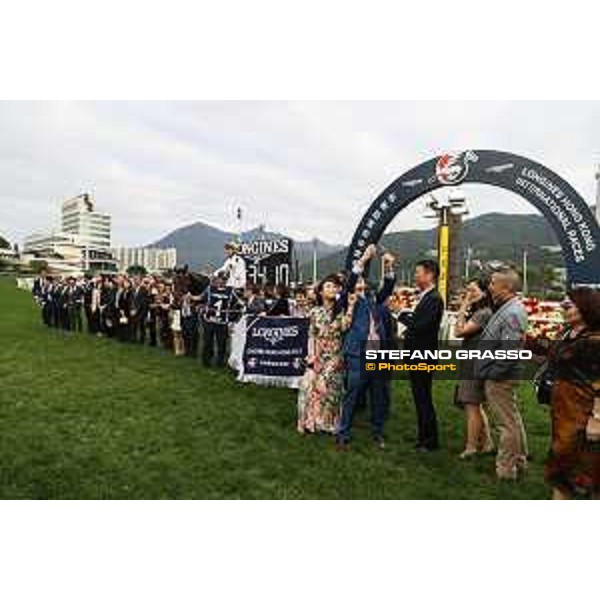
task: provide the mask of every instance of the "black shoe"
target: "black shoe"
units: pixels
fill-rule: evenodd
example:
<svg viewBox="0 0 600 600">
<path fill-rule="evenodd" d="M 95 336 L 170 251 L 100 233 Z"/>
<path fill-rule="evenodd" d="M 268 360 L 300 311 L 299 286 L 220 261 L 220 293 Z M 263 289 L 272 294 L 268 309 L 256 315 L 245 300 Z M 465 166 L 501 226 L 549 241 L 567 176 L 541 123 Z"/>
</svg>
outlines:
<svg viewBox="0 0 600 600">
<path fill-rule="evenodd" d="M 416 451 L 420 453 L 428 453 L 433 452 L 439 450 L 439 445 L 435 444 L 420 444 L 416 446 Z"/>
<path fill-rule="evenodd" d="M 375 445 L 378 450 L 384 450 L 386 446 L 385 441 L 385 439 L 381 436 L 377 436 L 373 438 L 373 440 Z"/>
<path fill-rule="evenodd" d="M 343 440 L 336 440 L 336 451 L 339 452 L 348 452 L 350 449 L 350 443 Z"/>
</svg>

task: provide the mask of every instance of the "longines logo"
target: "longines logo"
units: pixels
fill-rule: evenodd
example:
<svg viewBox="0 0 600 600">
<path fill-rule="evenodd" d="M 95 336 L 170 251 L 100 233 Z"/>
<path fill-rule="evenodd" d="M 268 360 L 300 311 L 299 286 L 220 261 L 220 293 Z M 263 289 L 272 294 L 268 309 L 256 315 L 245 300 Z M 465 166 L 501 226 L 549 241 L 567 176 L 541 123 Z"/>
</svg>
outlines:
<svg viewBox="0 0 600 600">
<path fill-rule="evenodd" d="M 241 254 L 248 259 L 261 260 L 274 254 L 286 254 L 290 252 L 292 242 L 290 238 L 280 238 L 273 240 L 256 240 L 252 242 L 242 244 L 241 249 Z"/>
<path fill-rule="evenodd" d="M 285 338 L 298 336 L 299 331 L 297 326 L 288 326 L 286 327 L 258 327 L 252 331 L 252 337 L 258 337 L 262 338 L 273 346 L 274 346 L 280 342 Z"/>
<path fill-rule="evenodd" d="M 475 152 L 471 151 L 466 151 L 457 153 L 445 153 L 439 158 L 436 164 L 436 169 L 435 176 L 439 182 L 444 185 L 455 185 L 463 181 L 467 176 L 469 169 L 469 163 L 473 162 L 477 162 L 479 158 Z"/>
</svg>

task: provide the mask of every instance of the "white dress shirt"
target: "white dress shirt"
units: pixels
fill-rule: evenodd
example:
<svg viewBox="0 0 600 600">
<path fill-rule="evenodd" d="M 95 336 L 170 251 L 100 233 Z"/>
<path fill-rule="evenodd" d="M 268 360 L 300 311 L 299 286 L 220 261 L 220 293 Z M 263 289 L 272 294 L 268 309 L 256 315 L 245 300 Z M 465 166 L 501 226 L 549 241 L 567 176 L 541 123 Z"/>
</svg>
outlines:
<svg viewBox="0 0 600 600">
<path fill-rule="evenodd" d="M 246 287 L 246 265 L 244 260 L 240 255 L 235 254 L 226 259 L 222 267 L 215 271 L 214 275 L 227 277 L 226 286 L 238 289 Z"/>
</svg>

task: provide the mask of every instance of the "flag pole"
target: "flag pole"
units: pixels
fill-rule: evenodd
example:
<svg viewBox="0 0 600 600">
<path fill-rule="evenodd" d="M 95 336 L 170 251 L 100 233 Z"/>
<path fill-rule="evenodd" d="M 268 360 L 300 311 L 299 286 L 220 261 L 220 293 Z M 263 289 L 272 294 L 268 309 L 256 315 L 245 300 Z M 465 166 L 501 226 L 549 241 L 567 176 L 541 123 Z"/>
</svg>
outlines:
<svg viewBox="0 0 600 600">
<path fill-rule="evenodd" d="M 317 238 L 313 238 L 313 268 L 312 279 L 313 285 L 315 285 L 317 281 L 318 274 L 317 269 Z"/>
<path fill-rule="evenodd" d="M 241 206 L 237 206 L 236 209 L 236 219 L 237 233 L 236 231 L 237 237 L 237 241 L 240 245 L 242 242 L 242 210 Z"/>
</svg>

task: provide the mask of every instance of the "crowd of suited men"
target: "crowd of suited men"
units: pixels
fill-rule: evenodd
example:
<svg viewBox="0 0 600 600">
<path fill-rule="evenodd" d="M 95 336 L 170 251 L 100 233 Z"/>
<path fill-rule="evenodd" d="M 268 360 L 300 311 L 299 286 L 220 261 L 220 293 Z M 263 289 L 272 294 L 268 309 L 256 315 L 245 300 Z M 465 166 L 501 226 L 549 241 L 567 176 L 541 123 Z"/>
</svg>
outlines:
<svg viewBox="0 0 600 600">
<path fill-rule="evenodd" d="M 241 314 L 248 311 L 279 316 L 289 314 L 292 303 L 288 303 L 287 290 L 280 286 L 271 290 L 262 290 L 250 285 L 243 289 L 232 288 L 225 277 L 218 275 L 211 278 L 194 275 L 183 269 L 168 277 L 152 276 L 131 276 L 120 274 L 86 277 L 56 277 L 43 272 L 35 279 L 32 292 L 41 309 L 42 320 L 47 326 L 70 332 L 87 332 L 94 335 L 116 339 L 122 342 L 160 346 L 179 355 L 198 357 L 201 342 L 201 359 L 205 366 L 225 366 L 230 324 L 238 319 Z"/>
</svg>

